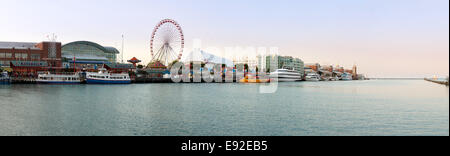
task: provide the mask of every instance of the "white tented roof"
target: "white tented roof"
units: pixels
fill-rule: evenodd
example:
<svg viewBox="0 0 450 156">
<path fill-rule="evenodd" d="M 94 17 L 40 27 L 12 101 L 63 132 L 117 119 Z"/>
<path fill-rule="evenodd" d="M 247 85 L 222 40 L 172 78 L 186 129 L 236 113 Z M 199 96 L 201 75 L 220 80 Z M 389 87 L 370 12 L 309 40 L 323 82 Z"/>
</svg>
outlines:
<svg viewBox="0 0 450 156">
<path fill-rule="evenodd" d="M 229 67 L 235 66 L 234 65 L 234 64 L 231 60 L 205 52 L 205 51 L 196 49 L 184 57 L 182 61 L 184 62 L 188 62 L 192 61 L 197 62 L 207 62 L 219 64 L 225 64 Z"/>
</svg>

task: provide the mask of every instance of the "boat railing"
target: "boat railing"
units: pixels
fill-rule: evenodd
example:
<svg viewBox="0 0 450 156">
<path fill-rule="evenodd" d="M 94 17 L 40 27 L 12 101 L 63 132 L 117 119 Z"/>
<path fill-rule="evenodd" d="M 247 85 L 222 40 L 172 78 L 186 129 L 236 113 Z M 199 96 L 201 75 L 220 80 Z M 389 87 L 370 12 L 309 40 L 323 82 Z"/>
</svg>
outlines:
<svg viewBox="0 0 450 156">
<path fill-rule="evenodd" d="M 59 75 L 75 75 L 79 73 L 77 72 L 48 72 L 44 73 L 40 73 L 40 74 L 44 74 Z"/>
</svg>

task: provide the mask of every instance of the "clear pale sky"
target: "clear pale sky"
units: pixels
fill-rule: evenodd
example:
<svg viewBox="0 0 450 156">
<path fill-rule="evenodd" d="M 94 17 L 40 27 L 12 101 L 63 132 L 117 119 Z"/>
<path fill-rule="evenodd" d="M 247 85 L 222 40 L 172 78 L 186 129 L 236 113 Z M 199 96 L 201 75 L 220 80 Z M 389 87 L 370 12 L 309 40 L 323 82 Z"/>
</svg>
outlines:
<svg viewBox="0 0 450 156">
<path fill-rule="evenodd" d="M 315 63 L 339 65 L 349 68 L 356 63 L 361 71 L 371 77 L 422 77 L 436 75 L 448 76 L 449 70 L 449 0 L 443 0 L 279 0 L 135 0 L 0 0 L 0 41 L 38 42 L 47 40 L 46 35 L 54 33 L 58 36 L 58 41 L 65 43 L 81 40 L 86 40 L 121 49 L 121 35 L 125 34 L 125 59 L 135 56 L 147 62 L 151 59 L 149 49 L 150 35 L 155 25 L 162 19 L 169 18 L 174 19 L 180 23 L 186 37 L 186 53 L 191 50 L 194 39 L 201 39 L 203 47 L 222 47 L 250 46 L 279 47 L 281 54 L 299 57 L 307 63 Z"/>
</svg>

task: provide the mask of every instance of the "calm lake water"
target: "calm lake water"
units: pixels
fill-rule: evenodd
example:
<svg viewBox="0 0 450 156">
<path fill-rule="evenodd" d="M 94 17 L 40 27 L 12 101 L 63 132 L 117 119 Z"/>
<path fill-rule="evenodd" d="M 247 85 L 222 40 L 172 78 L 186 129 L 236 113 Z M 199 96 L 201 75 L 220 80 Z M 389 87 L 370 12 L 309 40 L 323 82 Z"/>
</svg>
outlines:
<svg viewBox="0 0 450 156">
<path fill-rule="evenodd" d="M 193 135 L 197 136 L 228 135 L 236 136 L 247 135 L 255 136 L 266 135 L 418 135 L 449 135 L 449 87 L 420 80 L 374 80 L 372 81 L 279 83 L 278 91 L 273 94 L 259 94 L 259 84 L 143 84 L 121 85 L 75 85 L 71 86 L 55 85 L 0 85 L 0 135 L 151 135 L 162 136 Z"/>
</svg>

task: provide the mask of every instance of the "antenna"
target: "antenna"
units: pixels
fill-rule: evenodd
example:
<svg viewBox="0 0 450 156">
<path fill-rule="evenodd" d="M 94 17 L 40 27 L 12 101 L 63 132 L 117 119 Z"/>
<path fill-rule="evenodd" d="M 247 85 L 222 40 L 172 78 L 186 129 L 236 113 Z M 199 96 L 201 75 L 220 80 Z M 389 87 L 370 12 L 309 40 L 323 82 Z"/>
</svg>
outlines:
<svg viewBox="0 0 450 156">
<path fill-rule="evenodd" d="M 46 35 L 46 36 L 48 40 L 48 41 L 52 42 L 56 42 L 57 38 L 57 37 L 53 32 L 50 37 L 50 35 Z"/>
</svg>

